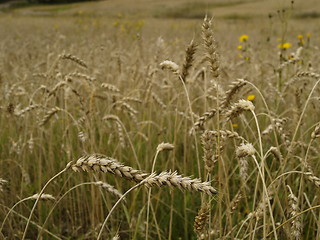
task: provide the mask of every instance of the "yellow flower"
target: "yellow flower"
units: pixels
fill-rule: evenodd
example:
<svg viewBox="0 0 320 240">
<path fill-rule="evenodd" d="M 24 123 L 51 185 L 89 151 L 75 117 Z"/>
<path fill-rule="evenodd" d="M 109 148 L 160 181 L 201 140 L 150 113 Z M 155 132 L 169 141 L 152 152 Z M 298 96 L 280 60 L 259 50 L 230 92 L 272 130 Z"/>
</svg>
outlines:
<svg viewBox="0 0 320 240">
<path fill-rule="evenodd" d="M 243 48 L 243 46 L 242 45 L 238 45 L 237 48 L 238 50 L 242 50 Z"/>
<path fill-rule="evenodd" d="M 296 37 L 301 40 L 302 38 L 303 40 L 303 34 L 302 36 L 301 34 Z"/>
<path fill-rule="evenodd" d="M 239 41 L 242 42 L 246 42 L 249 38 L 249 36 L 245 34 L 241 36 L 240 35 Z"/>
<path fill-rule="evenodd" d="M 284 49 L 284 50 L 289 48 L 293 45 L 290 43 L 282 43 L 284 44 L 280 44 L 279 43 L 278 48 L 283 49 Z"/>
<path fill-rule="evenodd" d="M 247 96 L 247 100 L 249 101 L 253 101 L 255 99 L 255 95 L 253 94 L 251 94 Z"/>
<path fill-rule="evenodd" d="M 307 38 L 310 39 L 311 35 L 310 33 L 307 33 Z"/>
<path fill-rule="evenodd" d="M 238 124 L 232 124 L 233 129 L 234 128 L 237 128 L 238 126 Z"/>
</svg>

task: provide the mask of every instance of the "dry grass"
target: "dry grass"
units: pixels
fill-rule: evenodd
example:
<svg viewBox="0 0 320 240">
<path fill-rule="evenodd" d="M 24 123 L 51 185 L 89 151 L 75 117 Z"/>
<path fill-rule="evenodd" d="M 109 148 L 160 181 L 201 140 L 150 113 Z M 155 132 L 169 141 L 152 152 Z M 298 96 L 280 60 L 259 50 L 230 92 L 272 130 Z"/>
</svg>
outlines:
<svg viewBox="0 0 320 240">
<path fill-rule="evenodd" d="M 148 14 L 132 17 L 127 9 L 119 9 L 119 3 L 110 1 L 110 7 L 128 14 L 101 16 L 87 12 L 82 6 L 104 6 L 107 2 L 68 5 L 68 9 L 52 17 L 21 16 L 24 11 L 36 11 L 39 7 L 15 10 L 14 15 L 5 14 L 0 17 L 0 92 L 0 219 L 5 219 L 0 237 L 10 239 L 218 239 L 320 239 L 319 197 L 320 185 L 319 149 L 320 127 L 319 123 L 320 63 L 320 26 L 318 21 L 291 18 L 296 12 L 290 13 L 290 4 L 284 4 L 287 11 L 253 21 L 216 19 L 206 18 L 180 21 L 152 18 L 153 3 L 148 6 Z M 43 191 L 56 197 L 54 204 L 41 200 Z M 164 2 L 169 6 L 184 5 L 184 1 Z M 241 4 L 248 10 L 257 3 L 247 1 Z M 239 37 L 245 33 L 250 37 L 239 43 Z M 286 42 L 292 43 L 290 49 L 280 48 Z M 220 9 L 238 5 L 229 2 Z M 140 0 L 135 7 L 140 8 L 145 2 Z M 303 34 L 303 42 L 296 37 Z"/>
</svg>

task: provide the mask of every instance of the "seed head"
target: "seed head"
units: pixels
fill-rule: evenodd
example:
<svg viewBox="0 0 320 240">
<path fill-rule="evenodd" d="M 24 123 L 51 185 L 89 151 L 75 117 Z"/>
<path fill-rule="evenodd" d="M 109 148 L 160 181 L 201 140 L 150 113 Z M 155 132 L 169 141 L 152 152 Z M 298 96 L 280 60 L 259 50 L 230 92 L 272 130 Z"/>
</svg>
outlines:
<svg viewBox="0 0 320 240">
<path fill-rule="evenodd" d="M 252 144 L 248 143 L 249 144 L 242 144 L 237 148 L 236 153 L 237 157 L 239 158 L 243 158 L 249 156 L 254 155 L 256 151 Z"/>
<path fill-rule="evenodd" d="M 179 74 L 179 66 L 175 63 L 174 62 L 169 60 L 166 60 L 160 63 L 160 67 L 163 69 L 168 69 L 172 71 L 173 73 L 178 74 Z"/>
</svg>

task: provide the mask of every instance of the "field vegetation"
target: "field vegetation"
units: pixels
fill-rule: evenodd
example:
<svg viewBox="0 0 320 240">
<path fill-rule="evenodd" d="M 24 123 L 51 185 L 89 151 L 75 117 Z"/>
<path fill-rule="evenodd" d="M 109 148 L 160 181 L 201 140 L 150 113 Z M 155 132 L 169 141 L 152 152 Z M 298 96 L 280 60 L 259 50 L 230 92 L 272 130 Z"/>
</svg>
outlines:
<svg viewBox="0 0 320 240">
<path fill-rule="evenodd" d="M 320 24 L 317 11 L 318 1 L 291 2 L 270 0 L 271 5 L 257 9 L 257 2 L 265 6 L 265 1 L 217 1 L 213 4 L 208 1 L 136 1 L 122 1 L 127 4 L 109 0 L 86 3 L 13 7 L 0 14 L 0 213 L 0 239 L 259 239 L 320 239 L 320 165 L 319 161 L 320 117 Z"/>
</svg>

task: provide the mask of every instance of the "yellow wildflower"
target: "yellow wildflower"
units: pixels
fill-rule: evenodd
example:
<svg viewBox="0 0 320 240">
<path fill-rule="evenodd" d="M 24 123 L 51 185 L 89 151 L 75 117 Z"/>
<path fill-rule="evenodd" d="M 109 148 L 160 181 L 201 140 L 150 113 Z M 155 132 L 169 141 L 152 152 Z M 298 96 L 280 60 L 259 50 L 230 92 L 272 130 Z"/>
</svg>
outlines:
<svg viewBox="0 0 320 240">
<path fill-rule="evenodd" d="M 253 94 L 251 94 L 247 96 L 247 100 L 249 101 L 253 101 L 255 99 L 255 95 Z"/>
<path fill-rule="evenodd" d="M 238 50 L 242 50 L 243 48 L 243 46 L 242 45 L 238 45 L 237 48 Z"/>
<path fill-rule="evenodd" d="M 301 40 L 302 38 L 303 40 L 303 34 L 302 36 L 301 34 L 296 37 Z"/>
<path fill-rule="evenodd" d="M 279 43 L 278 48 L 283 49 L 284 49 L 284 50 L 289 48 L 293 45 L 290 43 L 282 43 L 284 44 L 280 44 Z"/>
<path fill-rule="evenodd" d="M 242 42 L 246 42 L 249 38 L 249 36 L 245 34 L 241 36 L 240 35 L 239 41 Z"/>
<path fill-rule="evenodd" d="M 310 39 L 311 35 L 310 33 L 307 33 L 307 38 Z"/>
<path fill-rule="evenodd" d="M 233 129 L 234 128 L 237 128 L 238 126 L 238 124 L 232 124 Z"/>
</svg>

